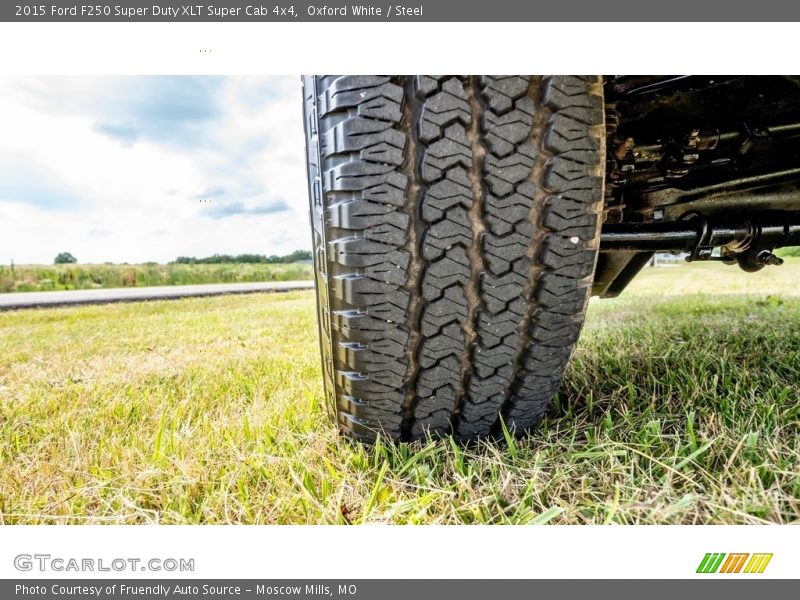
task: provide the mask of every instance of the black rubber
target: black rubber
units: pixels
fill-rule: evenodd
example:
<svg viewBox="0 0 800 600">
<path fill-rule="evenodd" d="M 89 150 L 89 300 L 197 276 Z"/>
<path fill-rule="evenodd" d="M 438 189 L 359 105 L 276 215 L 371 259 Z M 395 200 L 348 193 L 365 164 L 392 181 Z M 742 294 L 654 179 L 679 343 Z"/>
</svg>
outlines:
<svg viewBox="0 0 800 600">
<path fill-rule="evenodd" d="M 378 432 L 398 440 L 445 434 L 468 440 L 496 433 L 501 420 L 517 435 L 541 419 L 559 386 L 582 325 L 598 250 L 605 159 L 602 90 L 600 77 L 551 76 L 460 77 L 305 76 L 304 110 L 321 344 L 326 393 L 342 431 L 356 439 L 372 442 Z"/>
</svg>

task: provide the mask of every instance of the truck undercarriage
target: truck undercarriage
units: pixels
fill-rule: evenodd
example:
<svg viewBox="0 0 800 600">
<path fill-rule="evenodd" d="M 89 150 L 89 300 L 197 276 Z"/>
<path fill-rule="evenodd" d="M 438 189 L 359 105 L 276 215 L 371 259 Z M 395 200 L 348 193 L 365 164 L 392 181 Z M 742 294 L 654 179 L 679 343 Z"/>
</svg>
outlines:
<svg viewBox="0 0 800 600">
<path fill-rule="evenodd" d="M 721 77 L 709 76 L 609 76 L 604 79 L 607 155 L 605 203 L 599 255 L 592 293 L 604 297 L 616 297 L 656 252 L 686 252 L 688 261 L 719 260 L 751 272 L 783 262 L 772 251 L 783 246 L 800 245 L 800 76 Z"/>
</svg>

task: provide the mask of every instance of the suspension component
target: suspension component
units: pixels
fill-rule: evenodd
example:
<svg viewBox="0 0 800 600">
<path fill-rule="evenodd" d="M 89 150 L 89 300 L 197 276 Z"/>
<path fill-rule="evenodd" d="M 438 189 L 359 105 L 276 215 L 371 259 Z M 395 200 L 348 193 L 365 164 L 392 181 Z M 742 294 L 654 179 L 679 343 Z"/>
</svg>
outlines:
<svg viewBox="0 0 800 600">
<path fill-rule="evenodd" d="M 675 222 L 657 222 L 610 224 L 604 225 L 601 235 L 601 251 L 616 252 L 688 252 L 687 261 L 720 260 L 728 264 L 738 263 L 743 270 L 750 272 L 758 270 L 767 265 L 780 265 L 783 261 L 772 253 L 774 249 L 787 246 L 800 245 L 800 213 L 768 213 L 727 221 L 720 219 L 712 220 L 698 212 L 689 212 Z M 720 249 L 719 257 L 715 258 L 712 251 Z"/>
</svg>

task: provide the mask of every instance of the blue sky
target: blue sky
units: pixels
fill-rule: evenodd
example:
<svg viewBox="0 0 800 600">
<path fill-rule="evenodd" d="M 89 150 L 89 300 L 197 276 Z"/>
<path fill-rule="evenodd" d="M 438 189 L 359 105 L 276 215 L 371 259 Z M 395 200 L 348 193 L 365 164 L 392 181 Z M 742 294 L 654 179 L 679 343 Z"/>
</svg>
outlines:
<svg viewBox="0 0 800 600">
<path fill-rule="evenodd" d="M 50 263 L 57 252 L 70 251 L 82 262 L 114 262 L 169 261 L 180 255 L 202 256 L 217 253 L 282 254 L 309 247 L 300 83 L 297 77 L 60 77 L 0 78 L 0 264 Z"/>
</svg>

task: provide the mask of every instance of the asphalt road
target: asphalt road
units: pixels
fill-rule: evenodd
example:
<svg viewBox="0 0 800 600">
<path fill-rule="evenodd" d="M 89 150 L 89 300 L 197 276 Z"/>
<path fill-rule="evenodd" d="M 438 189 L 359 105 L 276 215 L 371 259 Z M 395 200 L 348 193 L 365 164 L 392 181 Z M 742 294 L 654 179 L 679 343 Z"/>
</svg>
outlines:
<svg viewBox="0 0 800 600">
<path fill-rule="evenodd" d="M 0 294 L 0 311 L 21 309 L 121 302 L 129 302 L 153 300 L 176 299 L 192 297 L 267 292 L 282 292 L 298 290 L 313 289 L 314 281 L 282 281 L 276 282 L 237 283 L 125 288 L 15 293 Z"/>
</svg>

